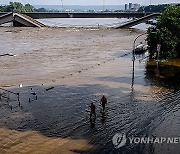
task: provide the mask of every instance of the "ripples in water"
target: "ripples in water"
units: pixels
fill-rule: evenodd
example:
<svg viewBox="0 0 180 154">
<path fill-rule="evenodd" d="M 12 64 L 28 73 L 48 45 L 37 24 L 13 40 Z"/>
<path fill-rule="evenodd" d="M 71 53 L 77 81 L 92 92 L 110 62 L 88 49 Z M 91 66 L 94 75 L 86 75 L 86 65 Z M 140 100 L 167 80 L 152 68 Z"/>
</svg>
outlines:
<svg viewBox="0 0 180 154">
<path fill-rule="evenodd" d="M 148 94 L 138 91 L 133 91 L 133 89 L 121 88 L 111 88 L 100 85 L 91 85 L 91 84 L 76 86 L 57 86 L 53 89 L 49 91 L 45 91 L 45 87 L 23 87 L 21 90 L 21 100 L 23 100 L 23 106 L 21 110 L 18 108 L 14 108 L 13 111 L 9 110 L 4 106 L 5 110 L 0 110 L 1 117 L 3 117 L 3 121 L 1 118 L 0 126 L 22 131 L 30 130 L 34 130 L 39 132 L 46 136 L 59 137 L 70 137 L 75 139 L 82 138 L 86 138 L 96 148 L 88 153 L 153 153 L 155 150 L 155 146 L 150 144 L 148 145 L 135 145 L 128 144 L 120 149 L 115 149 L 112 140 L 112 138 L 116 132 L 125 132 L 128 137 L 135 136 L 150 136 L 154 134 L 154 130 L 169 117 L 174 113 L 179 112 L 180 93 L 179 86 L 179 79 L 176 79 L 176 84 L 170 84 L 169 79 L 161 81 L 161 79 L 154 78 L 153 71 L 145 70 L 145 74 L 144 78 L 137 76 L 135 79 L 137 84 L 148 86 L 157 86 Z M 91 101 L 96 102 L 96 108 L 97 118 L 95 122 L 89 121 L 89 116 L 88 107 Z M 103 80 L 117 82 L 125 82 L 131 85 L 131 80 L 128 78 L 122 78 L 107 77 L 103 78 L 97 78 L 97 80 Z M 104 114 L 98 100 L 100 100 L 102 91 L 106 93 L 108 101 L 106 110 Z M 31 88 L 38 93 L 38 100 L 30 102 L 26 99 L 30 97 Z M 24 116 L 22 118 L 12 118 L 11 113 L 15 114 L 17 113 Z M 143 95 L 150 98 L 149 100 L 141 100 L 137 97 Z M 140 69 L 142 75 L 144 70 Z M 176 127 L 180 127 L 178 123 Z M 171 80 L 175 80 L 172 77 Z"/>
</svg>

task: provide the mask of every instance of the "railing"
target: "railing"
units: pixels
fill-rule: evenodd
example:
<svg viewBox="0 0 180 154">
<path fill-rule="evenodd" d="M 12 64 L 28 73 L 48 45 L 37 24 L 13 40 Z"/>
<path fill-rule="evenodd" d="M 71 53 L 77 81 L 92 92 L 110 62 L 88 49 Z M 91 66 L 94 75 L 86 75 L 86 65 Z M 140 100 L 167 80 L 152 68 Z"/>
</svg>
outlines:
<svg viewBox="0 0 180 154">
<path fill-rule="evenodd" d="M 20 102 L 19 95 L 19 93 L 12 92 L 12 91 L 1 88 L 0 89 L 0 101 L 3 97 L 4 98 L 8 99 L 6 100 L 9 101 L 11 97 L 10 98 L 10 94 L 18 96 L 17 97 L 17 101 Z"/>
</svg>

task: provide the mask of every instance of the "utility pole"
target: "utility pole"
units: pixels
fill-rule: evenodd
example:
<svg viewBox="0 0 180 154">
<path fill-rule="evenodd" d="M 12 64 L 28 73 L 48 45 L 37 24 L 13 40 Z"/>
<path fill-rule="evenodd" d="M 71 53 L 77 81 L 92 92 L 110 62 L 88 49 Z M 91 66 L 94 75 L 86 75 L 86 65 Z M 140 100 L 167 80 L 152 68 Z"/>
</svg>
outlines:
<svg viewBox="0 0 180 154">
<path fill-rule="evenodd" d="M 63 4 L 63 0 L 61 0 L 62 8 L 62 12 L 63 10 L 63 6 L 64 8 Z"/>
<path fill-rule="evenodd" d="M 105 0 L 103 0 L 103 11 L 104 13 L 105 1 Z"/>
<path fill-rule="evenodd" d="M 151 0 L 150 1 L 150 13 L 151 11 Z"/>
</svg>

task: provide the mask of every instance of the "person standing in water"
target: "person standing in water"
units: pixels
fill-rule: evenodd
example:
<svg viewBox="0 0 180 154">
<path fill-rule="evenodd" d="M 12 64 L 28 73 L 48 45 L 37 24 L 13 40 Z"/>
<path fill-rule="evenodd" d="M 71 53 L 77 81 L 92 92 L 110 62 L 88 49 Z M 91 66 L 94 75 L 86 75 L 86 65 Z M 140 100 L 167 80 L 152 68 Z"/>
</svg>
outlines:
<svg viewBox="0 0 180 154">
<path fill-rule="evenodd" d="M 92 115 L 93 113 L 96 119 L 96 114 L 95 109 L 96 107 L 94 103 L 91 103 L 90 108 L 91 109 L 90 114 L 90 118 L 91 120 Z"/>
<path fill-rule="evenodd" d="M 103 113 L 105 110 L 105 106 L 107 103 L 107 99 L 104 94 L 101 99 L 101 104 L 103 109 Z"/>
</svg>

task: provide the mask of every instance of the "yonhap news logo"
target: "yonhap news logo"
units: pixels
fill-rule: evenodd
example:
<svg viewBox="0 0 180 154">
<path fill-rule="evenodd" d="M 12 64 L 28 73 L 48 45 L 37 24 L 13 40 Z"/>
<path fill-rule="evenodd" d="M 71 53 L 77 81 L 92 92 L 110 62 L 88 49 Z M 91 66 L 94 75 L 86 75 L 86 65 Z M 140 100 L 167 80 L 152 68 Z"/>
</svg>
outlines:
<svg viewBox="0 0 180 154">
<path fill-rule="evenodd" d="M 116 133 L 113 137 L 112 141 L 115 146 L 116 149 L 117 147 L 117 149 L 125 145 L 127 140 L 126 135 L 125 133 Z"/>
<path fill-rule="evenodd" d="M 126 145 L 127 142 L 131 144 L 160 144 L 164 143 L 171 144 L 180 144 L 180 137 L 128 137 L 128 139 L 125 133 L 117 133 L 113 136 L 112 141 L 115 147 L 116 148 L 118 149 Z"/>
</svg>

